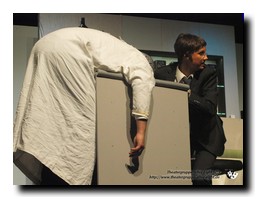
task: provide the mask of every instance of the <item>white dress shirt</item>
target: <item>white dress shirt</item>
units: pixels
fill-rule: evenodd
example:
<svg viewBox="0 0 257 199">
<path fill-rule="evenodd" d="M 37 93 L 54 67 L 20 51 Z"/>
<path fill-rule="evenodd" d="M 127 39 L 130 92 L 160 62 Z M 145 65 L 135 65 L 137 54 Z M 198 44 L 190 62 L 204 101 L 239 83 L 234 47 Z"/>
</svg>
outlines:
<svg viewBox="0 0 257 199">
<path fill-rule="evenodd" d="M 193 74 L 190 74 L 188 77 L 181 72 L 178 66 L 177 65 L 176 72 L 176 77 L 175 82 L 179 82 L 177 83 L 181 82 L 181 81 L 185 76 L 187 78 L 192 77 L 193 79 Z"/>
</svg>

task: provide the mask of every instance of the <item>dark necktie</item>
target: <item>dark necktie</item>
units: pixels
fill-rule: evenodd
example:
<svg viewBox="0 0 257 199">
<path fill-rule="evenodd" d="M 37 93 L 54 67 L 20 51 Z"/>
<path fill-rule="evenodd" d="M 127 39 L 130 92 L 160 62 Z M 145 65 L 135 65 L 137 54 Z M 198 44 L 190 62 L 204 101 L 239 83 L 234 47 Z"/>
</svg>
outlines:
<svg viewBox="0 0 257 199">
<path fill-rule="evenodd" d="M 190 75 L 188 78 L 184 76 L 181 80 L 180 83 L 182 83 L 190 85 L 192 78 Z"/>
</svg>

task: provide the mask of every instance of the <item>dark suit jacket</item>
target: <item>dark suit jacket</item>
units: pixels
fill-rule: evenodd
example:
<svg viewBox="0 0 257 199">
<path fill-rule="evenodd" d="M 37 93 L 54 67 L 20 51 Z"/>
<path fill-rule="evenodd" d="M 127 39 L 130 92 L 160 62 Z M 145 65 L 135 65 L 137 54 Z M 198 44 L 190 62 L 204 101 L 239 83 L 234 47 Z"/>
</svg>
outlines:
<svg viewBox="0 0 257 199">
<path fill-rule="evenodd" d="M 191 90 L 191 94 L 189 98 L 189 111 L 190 129 L 191 145 L 201 144 L 204 148 L 217 156 L 221 156 L 224 151 L 224 146 L 226 139 L 224 133 L 222 121 L 217 114 L 217 76 L 215 68 L 206 66 L 205 69 L 196 72 L 191 82 L 190 88 Z M 176 72 L 177 62 L 172 64 L 155 70 L 155 78 L 164 80 L 173 81 L 176 79 Z"/>
</svg>

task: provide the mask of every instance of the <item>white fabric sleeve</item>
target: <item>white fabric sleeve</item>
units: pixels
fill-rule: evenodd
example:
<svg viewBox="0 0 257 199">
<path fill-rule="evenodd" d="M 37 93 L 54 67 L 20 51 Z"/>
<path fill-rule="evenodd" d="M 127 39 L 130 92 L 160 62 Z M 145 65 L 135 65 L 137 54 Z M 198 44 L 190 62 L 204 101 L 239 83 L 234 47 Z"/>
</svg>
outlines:
<svg viewBox="0 0 257 199">
<path fill-rule="evenodd" d="M 115 72 L 119 72 L 123 74 L 127 82 L 131 84 L 133 96 L 133 105 L 132 114 L 137 118 L 141 117 L 142 118 L 148 119 L 150 112 L 150 106 L 153 88 L 155 84 L 155 81 L 152 69 L 150 65 L 145 57 L 142 53 L 132 46 L 114 37 L 107 37 L 101 39 L 104 39 L 104 42 L 98 44 L 98 46 L 91 46 L 94 50 L 93 57 L 94 61 L 94 65 L 98 68 L 106 71 Z"/>
</svg>

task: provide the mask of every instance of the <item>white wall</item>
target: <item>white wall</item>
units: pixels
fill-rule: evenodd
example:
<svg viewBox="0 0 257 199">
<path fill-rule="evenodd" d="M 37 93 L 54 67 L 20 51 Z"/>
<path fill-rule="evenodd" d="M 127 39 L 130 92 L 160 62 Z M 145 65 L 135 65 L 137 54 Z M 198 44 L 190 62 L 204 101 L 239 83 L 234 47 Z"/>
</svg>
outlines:
<svg viewBox="0 0 257 199">
<path fill-rule="evenodd" d="M 236 44 L 236 50 L 237 64 L 238 80 L 238 85 L 239 99 L 239 103 L 240 111 L 243 110 L 244 106 L 243 108 L 243 75 L 244 67 L 243 62 L 244 64 L 243 59 L 243 44 Z"/>
<path fill-rule="evenodd" d="M 38 28 L 36 27 L 20 26 L 14 26 L 13 29 L 13 119 L 14 119 L 20 93 L 22 86 L 23 81 L 26 70 L 28 58 L 29 58 L 30 52 L 35 42 L 38 38 Z M 16 185 L 32 184 L 32 182 L 27 178 L 23 174 L 14 164 L 13 169 L 13 184 Z"/>
<path fill-rule="evenodd" d="M 53 14 L 45 13 L 40 15 L 40 35 L 42 36 L 50 32 L 64 27 L 79 26 L 81 17 L 85 17 L 86 24 L 88 27 L 98 29 L 110 33 L 117 37 L 120 37 L 128 43 L 142 50 L 153 50 L 174 52 L 173 45 L 178 34 L 182 32 L 188 32 L 202 36 L 207 42 L 207 53 L 211 55 L 219 55 L 224 57 L 225 92 L 226 96 L 226 108 L 227 116 L 234 115 L 238 118 L 240 118 L 240 114 L 238 90 L 236 50 L 233 25 L 232 26 L 198 23 L 169 20 L 124 16 L 104 14 L 87 14 L 83 13 L 69 14 Z"/>
<path fill-rule="evenodd" d="M 80 19 L 85 16 L 85 22 L 88 27 L 104 31 L 109 33 L 117 37 L 121 35 L 122 19 L 121 17 L 116 15 L 96 14 L 82 14 L 84 13 L 66 14 L 59 13 L 57 14 L 46 13 L 44 14 L 40 14 L 39 26 L 39 30 L 40 36 L 41 37 L 55 30 L 66 27 L 78 27 L 80 24 Z"/>
</svg>

